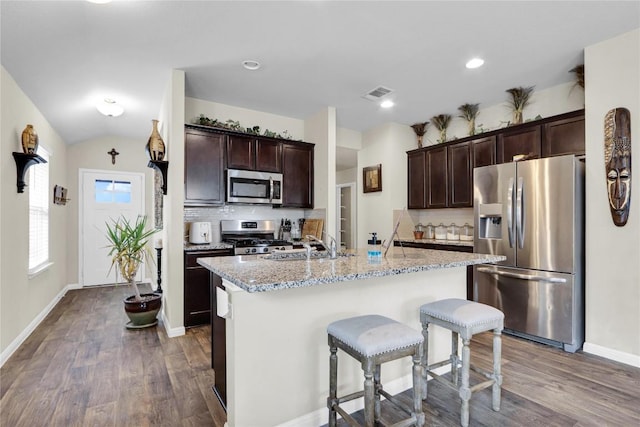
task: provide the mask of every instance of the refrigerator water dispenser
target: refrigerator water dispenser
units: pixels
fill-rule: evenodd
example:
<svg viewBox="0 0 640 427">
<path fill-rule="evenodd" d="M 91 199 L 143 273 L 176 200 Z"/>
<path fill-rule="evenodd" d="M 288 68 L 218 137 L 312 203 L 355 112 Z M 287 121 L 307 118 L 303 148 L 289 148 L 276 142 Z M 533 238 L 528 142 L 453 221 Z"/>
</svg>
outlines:
<svg viewBox="0 0 640 427">
<path fill-rule="evenodd" d="M 480 204 L 478 207 L 478 237 L 481 239 L 502 239 L 502 204 Z"/>
</svg>

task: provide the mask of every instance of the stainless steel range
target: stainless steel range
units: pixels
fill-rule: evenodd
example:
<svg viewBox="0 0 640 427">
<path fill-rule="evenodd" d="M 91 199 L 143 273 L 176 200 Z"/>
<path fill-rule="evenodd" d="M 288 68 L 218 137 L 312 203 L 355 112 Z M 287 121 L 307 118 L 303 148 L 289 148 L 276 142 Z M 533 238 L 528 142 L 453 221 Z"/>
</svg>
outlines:
<svg viewBox="0 0 640 427">
<path fill-rule="evenodd" d="M 276 250 L 286 250 L 293 249 L 293 245 L 289 241 L 275 239 L 276 227 L 275 221 L 271 220 L 220 220 L 222 242 L 234 245 L 234 255 L 266 254 Z"/>
</svg>

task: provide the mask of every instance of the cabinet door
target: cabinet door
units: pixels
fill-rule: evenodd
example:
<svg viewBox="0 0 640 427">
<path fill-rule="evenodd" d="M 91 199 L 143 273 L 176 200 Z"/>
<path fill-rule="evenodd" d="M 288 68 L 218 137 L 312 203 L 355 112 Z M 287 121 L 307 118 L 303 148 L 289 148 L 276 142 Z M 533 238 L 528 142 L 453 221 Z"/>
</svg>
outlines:
<svg viewBox="0 0 640 427">
<path fill-rule="evenodd" d="M 447 148 L 449 191 L 448 207 L 469 207 L 473 205 L 472 167 L 471 152 L 471 142 L 464 142 L 456 144 L 450 145 Z"/>
<path fill-rule="evenodd" d="M 447 160 L 447 146 L 426 151 L 427 196 L 427 208 L 442 208 L 447 207 L 448 191 Z"/>
<path fill-rule="evenodd" d="M 284 143 L 282 148 L 283 150 L 283 200 L 282 207 L 313 208 L 313 179 L 314 175 L 313 162 L 313 145 L 309 144 L 288 144 Z"/>
<path fill-rule="evenodd" d="M 408 154 L 408 201 L 407 205 L 409 209 L 421 209 L 426 208 L 426 186 L 425 165 L 426 151 L 419 151 Z"/>
<path fill-rule="evenodd" d="M 233 169 L 238 169 L 255 170 L 255 138 L 235 135 L 229 135 L 227 143 L 227 167 Z"/>
<path fill-rule="evenodd" d="M 544 124 L 544 133 L 542 143 L 542 157 L 546 157 L 570 154 L 576 154 L 581 155 L 585 154 L 585 127 L 584 116 L 569 118 Z"/>
<path fill-rule="evenodd" d="M 472 141 L 473 151 L 473 168 L 497 164 L 496 163 L 496 139 L 495 135 L 490 137 L 482 138 Z"/>
<path fill-rule="evenodd" d="M 282 142 L 261 139 L 256 140 L 255 157 L 255 169 L 259 171 L 275 172 L 280 173 L 282 172 Z"/>
<path fill-rule="evenodd" d="M 536 158 L 540 158 L 541 154 L 541 134 L 540 125 L 535 125 L 510 132 L 508 131 L 498 135 L 497 152 L 497 163 L 503 163 L 512 162 L 513 156 L 522 154 L 527 155 L 528 159 Z"/>
<path fill-rule="evenodd" d="M 209 271 L 205 268 L 199 267 L 197 268 L 189 268 L 185 270 L 184 289 L 184 326 L 188 327 L 206 324 L 210 324 L 211 318 Z"/>
<path fill-rule="evenodd" d="M 200 131 L 187 128 L 185 132 L 185 205 L 220 205 L 224 203 L 225 186 L 224 181 L 224 167 L 225 135 Z"/>
</svg>

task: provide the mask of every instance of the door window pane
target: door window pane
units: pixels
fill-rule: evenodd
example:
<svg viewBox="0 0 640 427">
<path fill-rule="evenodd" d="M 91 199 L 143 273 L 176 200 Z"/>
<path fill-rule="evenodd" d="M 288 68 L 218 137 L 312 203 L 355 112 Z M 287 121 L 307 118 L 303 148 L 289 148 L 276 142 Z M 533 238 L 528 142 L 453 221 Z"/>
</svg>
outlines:
<svg viewBox="0 0 640 427">
<path fill-rule="evenodd" d="M 101 180 L 96 180 L 94 184 L 95 199 L 96 203 L 124 203 L 128 204 L 131 203 L 131 193 L 132 189 L 131 182 L 125 181 Z"/>
</svg>

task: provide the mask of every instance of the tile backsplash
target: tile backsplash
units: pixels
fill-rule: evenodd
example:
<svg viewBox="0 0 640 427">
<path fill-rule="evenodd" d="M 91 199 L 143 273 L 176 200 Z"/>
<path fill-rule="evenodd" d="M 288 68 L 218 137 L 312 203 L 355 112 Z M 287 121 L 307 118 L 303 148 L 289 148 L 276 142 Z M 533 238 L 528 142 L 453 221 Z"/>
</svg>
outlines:
<svg viewBox="0 0 640 427">
<path fill-rule="evenodd" d="M 220 220 L 225 219 L 258 220 L 274 220 L 276 224 L 276 237 L 277 235 L 281 217 L 293 220 L 301 218 L 320 218 L 325 219 L 325 209 L 283 209 L 273 208 L 269 206 L 249 205 L 226 205 L 221 207 L 184 207 L 184 239 L 188 240 L 189 227 L 191 222 L 200 221 L 212 222 L 212 242 L 217 243 L 221 241 L 220 230 Z"/>
</svg>

